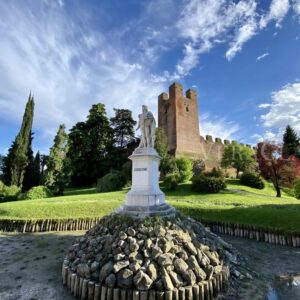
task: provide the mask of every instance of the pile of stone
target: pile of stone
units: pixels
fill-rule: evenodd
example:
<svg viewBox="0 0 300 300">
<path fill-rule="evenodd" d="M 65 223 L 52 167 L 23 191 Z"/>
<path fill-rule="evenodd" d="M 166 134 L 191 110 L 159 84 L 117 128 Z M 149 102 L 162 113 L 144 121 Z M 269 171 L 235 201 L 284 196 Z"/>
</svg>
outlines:
<svg viewBox="0 0 300 300">
<path fill-rule="evenodd" d="M 97 225 L 80 238 L 70 247 L 69 252 L 64 262 L 64 266 L 81 278 L 103 285 L 109 288 L 116 288 L 143 291 L 153 290 L 158 291 L 170 291 L 184 287 L 196 285 L 204 281 L 208 281 L 226 269 L 229 262 L 232 258 L 230 251 L 230 246 L 216 236 L 205 229 L 203 225 L 188 218 L 178 216 L 173 219 L 166 219 L 150 218 L 142 220 L 135 220 L 117 215 L 111 215 L 101 219 Z"/>
</svg>

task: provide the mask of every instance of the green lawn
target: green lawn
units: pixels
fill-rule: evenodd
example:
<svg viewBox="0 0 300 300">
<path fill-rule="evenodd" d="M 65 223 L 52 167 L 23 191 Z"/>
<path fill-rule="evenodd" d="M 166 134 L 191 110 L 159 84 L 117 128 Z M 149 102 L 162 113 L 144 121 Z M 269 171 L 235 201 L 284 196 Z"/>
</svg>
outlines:
<svg viewBox="0 0 300 300">
<path fill-rule="evenodd" d="M 167 201 L 185 214 L 189 215 L 199 220 L 220 221 L 244 224 L 251 224 L 266 227 L 281 229 L 287 232 L 295 231 L 300 232 L 300 201 L 288 196 L 285 193 L 282 198 L 276 198 L 273 188 L 268 184 L 264 190 L 254 189 L 240 185 L 238 181 L 234 180 L 228 180 L 228 190 L 222 192 L 218 194 L 196 194 L 190 191 L 190 184 L 182 184 L 175 191 L 167 192 Z M 117 192 L 105 193 L 96 193 L 94 189 L 71 189 L 67 191 L 65 196 L 45 199 L 28 200 L 0 203 L 0 219 L 27 219 L 50 218 L 57 219 L 61 218 L 100 217 L 107 214 L 120 205 L 124 199 L 127 190 Z"/>
</svg>

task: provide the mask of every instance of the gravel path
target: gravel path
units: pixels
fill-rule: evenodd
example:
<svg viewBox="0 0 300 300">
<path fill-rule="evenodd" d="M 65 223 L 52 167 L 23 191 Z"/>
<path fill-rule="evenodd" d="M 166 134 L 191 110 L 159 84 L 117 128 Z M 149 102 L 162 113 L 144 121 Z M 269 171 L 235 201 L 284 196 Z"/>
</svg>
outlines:
<svg viewBox="0 0 300 300">
<path fill-rule="evenodd" d="M 0 234 L 0 300 L 12 300 L 21 299 L 28 300 L 41 299 L 69 300 L 74 299 L 70 294 L 68 290 L 61 285 L 61 264 L 66 253 L 76 236 L 84 234 L 84 232 L 60 232 L 56 233 L 16 234 Z M 226 300 L 261 300 L 265 299 L 272 300 L 291 300 L 300 299 L 300 287 L 287 287 L 286 284 L 281 284 L 275 280 L 276 276 L 296 272 L 300 272 L 300 249 L 296 249 L 287 247 L 276 246 L 238 238 L 223 236 L 224 239 L 238 249 L 245 259 L 247 268 L 248 266 L 256 274 L 253 279 L 245 278 L 236 280 L 226 294 L 220 298 Z"/>
</svg>

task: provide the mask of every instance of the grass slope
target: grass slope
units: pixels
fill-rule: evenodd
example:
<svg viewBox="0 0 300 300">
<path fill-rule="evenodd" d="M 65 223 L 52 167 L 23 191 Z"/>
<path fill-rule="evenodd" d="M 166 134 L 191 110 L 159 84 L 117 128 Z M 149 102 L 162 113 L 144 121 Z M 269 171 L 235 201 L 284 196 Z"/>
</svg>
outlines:
<svg viewBox="0 0 300 300">
<path fill-rule="evenodd" d="M 243 186 L 236 180 L 228 180 L 228 190 L 222 192 L 218 194 L 196 194 L 191 191 L 189 184 L 182 184 L 174 191 L 166 193 L 168 202 L 182 212 L 199 220 L 219 221 L 244 224 L 251 224 L 263 227 L 277 228 L 287 232 L 300 231 L 300 201 L 285 194 L 280 198 L 274 197 L 275 193 L 271 185 L 267 185 L 264 190 L 259 190 Z M 50 219 L 73 218 L 100 217 L 109 213 L 115 208 L 121 205 L 128 190 L 108 193 L 96 193 L 94 189 L 71 189 L 67 191 L 65 196 L 45 199 L 27 200 L 3 203 L 0 203 L 0 219 L 31 219 L 46 218 Z"/>
</svg>

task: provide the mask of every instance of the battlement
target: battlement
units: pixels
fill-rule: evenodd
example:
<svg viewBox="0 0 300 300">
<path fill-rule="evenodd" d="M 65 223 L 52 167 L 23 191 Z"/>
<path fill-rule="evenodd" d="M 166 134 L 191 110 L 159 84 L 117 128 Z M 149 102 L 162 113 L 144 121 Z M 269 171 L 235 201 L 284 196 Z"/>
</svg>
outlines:
<svg viewBox="0 0 300 300">
<path fill-rule="evenodd" d="M 249 144 L 238 143 L 236 140 L 233 140 L 231 141 L 227 139 L 224 139 L 224 143 L 221 138 L 218 137 L 214 138 L 210 135 L 206 135 L 205 138 L 202 136 L 201 135 L 201 140 L 209 143 L 214 143 L 226 145 L 233 144 L 237 144 L 250 148 L 252 148 L 253 147 Z"/>
<path fill-rule="evenodd" d="M 158 98 L 159 101 L 166 101 L 170 99 L 181 98 L 179 99 L 185 100 L 183 99 L 197 100 L 197 91 L 194 89 L 190 88 L 187 90 L 186 91 L 184 96 L 183 93 L 183 87 L 180 83 L 174 82 L 173 84 L 169 86 L 169 94 L 164 92 L 159 95 Z"/>
</svg>

